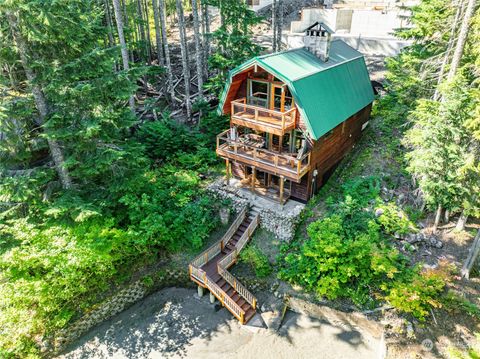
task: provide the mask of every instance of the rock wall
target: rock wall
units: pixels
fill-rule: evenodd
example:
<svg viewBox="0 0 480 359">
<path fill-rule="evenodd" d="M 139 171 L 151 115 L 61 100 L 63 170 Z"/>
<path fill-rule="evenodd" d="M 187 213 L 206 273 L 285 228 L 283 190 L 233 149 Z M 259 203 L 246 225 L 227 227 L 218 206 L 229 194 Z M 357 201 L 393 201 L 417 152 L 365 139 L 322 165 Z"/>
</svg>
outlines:
<svg viewBox="0 0 480 359">
<path fill-rule="evenodd" d="M 260 227 L 272 233 L 280 240 L 290 241 L 294 236 L 296 227 L 300 220 L 300 215 L 304 207 L 302 204 L 295 204 L 291 201 L 284 206 L 271 202 L 249 193 L 247 190 L 241 190 L 235 187 L 226 185 L 224 179 L 220 178 L 208 187 L 208 191 L 221 200 L 230 200 L 232 204 L 232 209 L 237 213 L 241 211 L 244 207 L 248 206 L 260 213 Z"/>
<path fill-rule="evenodd" d="M 94 327 L 118 314 L 131 306 L 151 293 L 165 287 L 171 286 L 186 287 L 194 287 L 194 283 L 190 280 L 187 268 L 183 269 L 166 269 L 158 272 L 151 276 L 138 280 L 122 289 L 116 292 L 105 300 L 86 311 L 84 315 L 56 334 L 52 340 L 45 339 L 42 344 L 42 351 L 45 356 L 51 356 L 59 353 L 66 349 L 68 345 L 75 341 Z"/>
</svg>

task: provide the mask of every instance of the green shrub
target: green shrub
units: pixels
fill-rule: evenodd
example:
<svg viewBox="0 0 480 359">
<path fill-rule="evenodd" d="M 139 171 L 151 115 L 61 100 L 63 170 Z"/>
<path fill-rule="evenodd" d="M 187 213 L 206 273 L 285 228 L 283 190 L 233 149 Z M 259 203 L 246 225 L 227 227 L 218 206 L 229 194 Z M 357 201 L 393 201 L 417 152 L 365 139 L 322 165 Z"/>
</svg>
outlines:
<svg viewBox="0 0 480 359">
<path fill-rule="evenodd" d="M 405 212 L 398 208 L 398 207 L 395 203 L 389 202 L 391 203 L 381 203 L 380 205 L 376 206 L 375 210 L 380 210 L 384 212 L 379 216 L 377 220 L 382 226 L 385 232 L 389 234 L 399 233 L 403 235 L 416 230 L 415 225 L 409 218 Z"/>
<path fill-rule="evenodd" d="M 300 284 L 322 296 L 332 299 L 340 297 L 350 297 L 356 304 L 366 304 L 369 300 L 370 288 L 394 277 L 402 269 L 402 262 L 399 253 L 394 249 L 386 245 L 382 239 L 379 225 L 373 219 L 368 222 L 366 231 L 351 237 L 345 227 L 346 220 L 337 214 L 310 224 L 307 230 L 310 239 L 302 245 L 299 253 L 293 253 L 286 255 L 284 268 L 280 272 L 282 277 Z"/>
<path fill-rule="evenodd" d="M 257 277 L 262 278 L 266 277 L 272 273 L 272 267 L 267 257 L 259 248 L 254 245 L 249 245 L 248 247 L 244 248 L 240 254 L 240 260 L 250 265 L 254 270 Z"/>
<path fill-rule="evenodd" d="M 391 305 L 400 310 L 411 314 L 421 321 L 424 321 L 426 317 L 430 315 L 430 308 L 437 308 L 442 306 L 440 297 L 449 279 L 449 274 L 446 268 L 432 269 L 421 271 L 416 267 L 408 273 L 404 273 L 400 279 L 391 283 L 386 283 L 382 285 L 382 289 L 387 293 L 385 298 Z"/>
<path fill-rule="evenodd" d="M 293 243 L 283 246 L 282 251 L 285 255 L 279 273 L 281 278 L 298 284 L 322 297 L 333 299 L 341 297 L 350 299 L 357 305 L 371 306 L 379 299 L 388 301 L 393 306 L 422 320 L 429 314 L 429 309 L 440 305 L 439 297 L 442 293 L 449 277 L 449 269 L 444 269 L 421 271 L 417 268 L 409 268 L 407 259 L 396 250 L 391 241 L 391 233 L 398 232 L 405 233 L 413 229 L 413 224 L 395 203 L 385 203 L 379 196 L 379 181 L 374 177 L 366 177 L 347 182 L 343 187 L 343 197 L 336 201 L 332 198 L 328 201 L 328 213 L 325 217 L 310 224 L 307 228 L 308 238 L 301 243 Z M 383 214 L 376 218 L 375 209 L 383 209 Z"/>
</svg>

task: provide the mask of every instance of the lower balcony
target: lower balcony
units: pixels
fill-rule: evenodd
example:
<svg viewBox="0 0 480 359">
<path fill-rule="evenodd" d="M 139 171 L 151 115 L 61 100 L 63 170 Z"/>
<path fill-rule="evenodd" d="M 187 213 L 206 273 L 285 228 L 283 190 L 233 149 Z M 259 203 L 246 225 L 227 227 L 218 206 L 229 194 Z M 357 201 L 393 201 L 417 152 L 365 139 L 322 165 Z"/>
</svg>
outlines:
<svg viewBox="0 0 480 359">
<path fill-rule="evenodd" d="M 310 162 L 311 152 L 301 153 L 279 153 L 262 148 L 263 144 L 260 142 L 256 144 L 241 138 L 233 140 L 229 129 L 217 136 L 217 154 L 223 158 L 240 162 L 258 168 L 275 175 L 282 176 L 288 179 L 299 183 L 301 179 L 310 169 Z"/>
</svg>

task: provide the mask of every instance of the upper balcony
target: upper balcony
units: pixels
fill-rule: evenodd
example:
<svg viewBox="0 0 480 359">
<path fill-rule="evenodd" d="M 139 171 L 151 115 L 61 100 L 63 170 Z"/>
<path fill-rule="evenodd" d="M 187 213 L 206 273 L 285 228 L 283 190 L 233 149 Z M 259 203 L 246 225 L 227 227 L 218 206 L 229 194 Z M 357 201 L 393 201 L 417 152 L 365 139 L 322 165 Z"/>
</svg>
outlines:
<svg viewBox="0 0 480 359">
<path fill-rule="evenodd" d="M 261 98 L 263 97 L 255 96 L 257 97 L 243 98 L 231 101 L 231 120 L 232 124 L 248 127 L 258 131 L 271 133 L 277 135 L 282 136 L 295 128 L 296 122 L 296 107 L 294 106 L 290 109 L 284 111 L 280 111 L 266 108 L 264 103 L 268 100 Z"/>
<path fill-rule="evenodd" d="M 311 151 L 301 151 L 298 153 L 281 153 L 262 148 L 265 143 L 262 141 L 251 141 L 248 137 L 242 136 L 232 140 L 232 134 L 230 129 L 217 136 L 217 154 L 222 157 L 228 159 L 241 162 L 250 166 L 253 166 L 266 171 L 275 175 L 283 176 L 295 182 L 299 183 L 301 179 L 310 169 L 310 163 Z"/>
</svg>

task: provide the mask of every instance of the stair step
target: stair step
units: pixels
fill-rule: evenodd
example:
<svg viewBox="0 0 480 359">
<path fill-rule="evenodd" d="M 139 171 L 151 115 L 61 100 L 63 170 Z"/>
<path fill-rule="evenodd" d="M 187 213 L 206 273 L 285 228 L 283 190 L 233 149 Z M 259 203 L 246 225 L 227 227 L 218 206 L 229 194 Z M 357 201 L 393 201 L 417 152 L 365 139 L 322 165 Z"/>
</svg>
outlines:
<svg viewBox="0 0 480 359">
<path fill-rule="evenodd" d="M 215 283 L 220 287 L 221 287 L 226 283 L 225 279 L 221 278 Z"/>
<path fill-rule="evenodd" d="M 245 311 L 249 311 L 247 310 L 252 307 L 251 306 L 248 302 L 244 301 L 246 302 L 244 303 L 241 305 L 240 304 L 241 308 Z"/>
<path fill-rule="evenodd" d="M 210 276 L 209 276 L 212 281 L 216 283 L 218 280 L 223 279 L 220 275 L 221 274 L 216 273 L 214 274 Z"/>
<path fill-rule="evenodd" d="M 230 284 L 227 282 L 225 282 L 221 287 L 220 285 L 221 289 L 225 292 L 228 292 L 229 289 L 232 288 Z"/>
<path fill-rule="evenodd" d="M 247 310 L 245 314 L 245 323 L 246 323 L 255 315 L 256 311 L 252 308 L 251 308 Z"/>
<path fill-rule="evenodd" d="M 239 305 L 241 307 L 246 303 L 248 304 L 244 298 L 242 297 L 241 297 L 236 301 L 237 305 Z"/>
<path fill-rule="evenodd" d="M 241 298 L 241 296 L 236 292 L 234 292 L 234 294 L 230 296 L 233 301 L 235 302 Z"/>
</svg>

